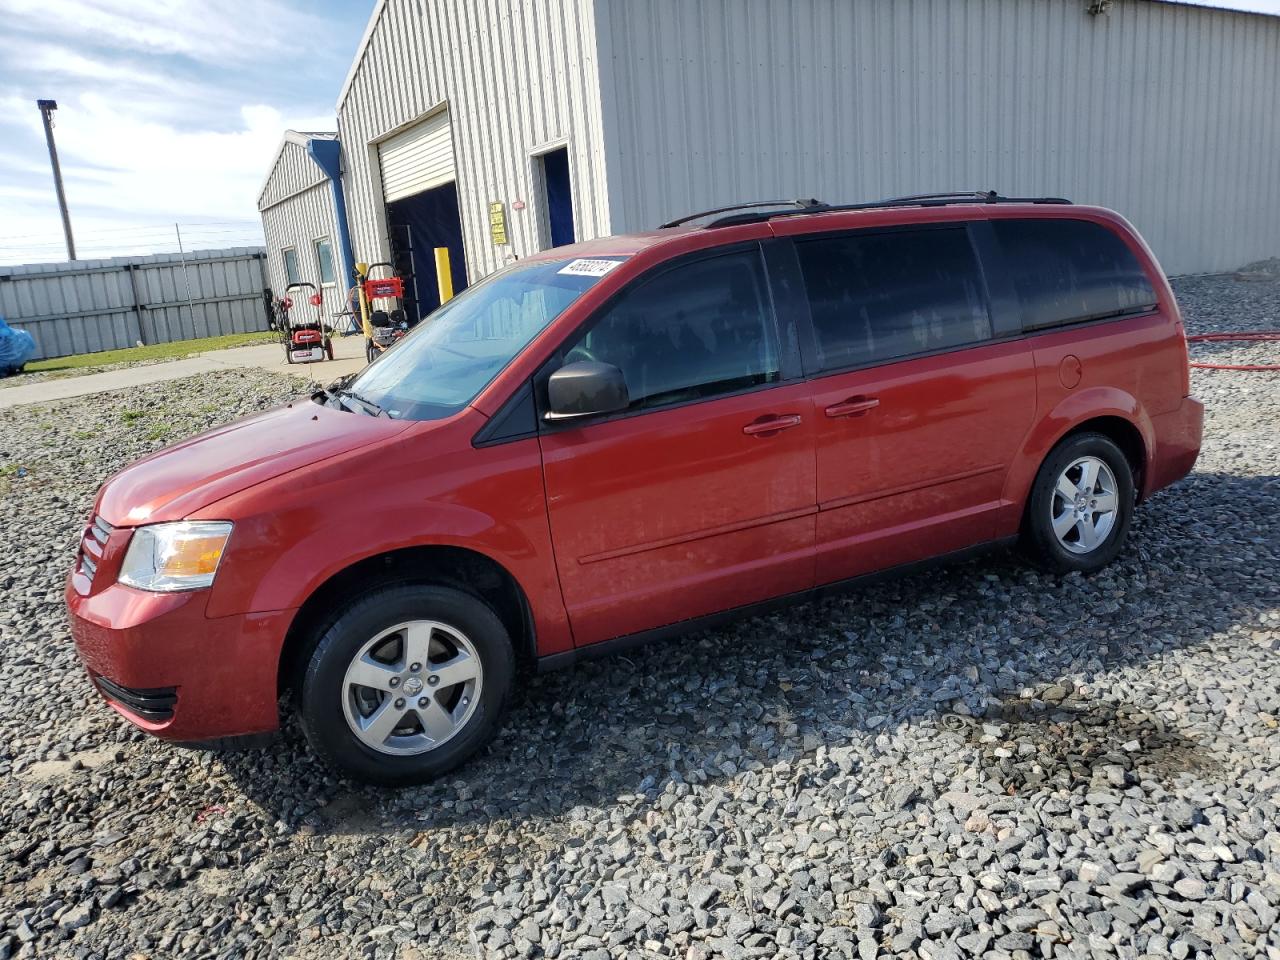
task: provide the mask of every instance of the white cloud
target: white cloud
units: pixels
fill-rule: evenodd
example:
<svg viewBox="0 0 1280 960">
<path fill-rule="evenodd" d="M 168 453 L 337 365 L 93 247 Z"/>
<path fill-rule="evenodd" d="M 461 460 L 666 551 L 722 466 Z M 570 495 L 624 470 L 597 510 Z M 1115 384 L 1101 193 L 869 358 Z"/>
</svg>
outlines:
<svg viewBox="0 0 1280 960">
<path fill-rule="evenodd" d="M 155 237 L 163 249 L 171 245 L 172 222 L 216 221 L 220 229 L 191 230 L 210 246 L 221 241 L 252 241 L 261 233 L 255 200 L 284 128 L 322 129 L 329 122 L 322 116 L 288 118 L 278 109 L 261 103 L 241 107 L 238 127 L 227 131 L 187 130 L 135 116 L 107 98 L 88 93 L 76 99 L 68 110 L 59 108 L 57 134 L 66 190 L 75 228 L 85 250 L 100 252 L 111 243 L 113 227 L 122 246 Z M 0 192 L 5 237 L 31 237 L 23 249 L 0 249 L 0 259 L 33 259 L 33 253 L 60 254 L 59 227 L 48 173 L 45 187 L 6 185 Z M 154 224 L 164 229 L 128 235 L 118 217 L 101 217 L 101 211 L 127 212 L 126 224 Z M 83 216 L 84 211 L 98 211 L 98 216 Z M 0 242 L 13 248 L 11 239 Z"/>
<path fill-rule="evenodd" d="M 62 259 L 65 252 L 36 98 L 56 98 L 55 131 L 78 250 L 82 257 L 173 249 L 173 222 L 183 222 L 187 243 L 205 247 L 260 242 L 262 232 L 255 199 L 284 129 L 333 129 L 332 107 L 351 53 L 336 46 L 355 30 L 350 22 L 338 26 L 310 10 L 289 7 L 286 0 L 132 0 L 0 0 L 0 199 L 0 263 Z M 350 9 L 362 24 L 368 10 Z"/>
<path fill-rule="evenodd" d="M 326 21 L 310 13 L 270 0 L 56 0 L 0 0 L 0 14 L 8 24 L 35 23 L 65 39 L 88 41 L 96 45 L 151 54 L 175 55 L 214 65 L 241 63 L 284 51 L 298 37 L 325 37 Z"/>
</svg>

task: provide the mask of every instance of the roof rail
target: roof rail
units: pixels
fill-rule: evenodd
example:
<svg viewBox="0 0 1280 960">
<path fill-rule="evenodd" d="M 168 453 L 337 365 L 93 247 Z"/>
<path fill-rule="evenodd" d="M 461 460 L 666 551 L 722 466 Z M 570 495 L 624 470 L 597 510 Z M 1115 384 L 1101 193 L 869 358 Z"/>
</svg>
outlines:
<svg viewBox="0 0 1280 960">
<path fill-rule="evenodd" d="M 836 205 L 818 204 L 800 209 L 767 211 L 758 213 L 740 213 L 717 219 L 705 225 L 710 228 L 765 221 L 775 218 L 810 213 L 852 211 L 907 206 L 929 207 L 971 203 L 978 204 L 1022 203 L 1027 204 L 1072 204 L 1069 199 L 1054 197 L 1004 197 L 993 191 L 975 191 L 913 195 L 853 204 Z"/>
<path fill-rule="evenodd" d="M 770 200 L 750 202 L 730 205 L 690 214 L 661 224 L 659 229 L 667 229 L 676 227 L 707 216 L 739 210 L 768 207 L 794 207 L 799 208 L 796 212 L 803 212 L 818 208 L 826 208 L 827 205 L 815 199 Z"/>
</svg>

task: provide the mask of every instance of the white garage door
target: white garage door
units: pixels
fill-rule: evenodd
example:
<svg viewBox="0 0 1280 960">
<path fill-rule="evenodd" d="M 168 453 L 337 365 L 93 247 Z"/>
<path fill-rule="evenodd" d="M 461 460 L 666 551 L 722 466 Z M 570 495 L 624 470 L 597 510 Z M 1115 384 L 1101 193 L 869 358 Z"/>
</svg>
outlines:
<svg viewBox="0 0 1280 960">
<path fill-rule="evenodd" d="M 455 177 L 450 120 L 447 110 L 441 112 L 394 136 L 378 146 L 385 202 L 391 202 L 452 181 Z"/>
</svg>

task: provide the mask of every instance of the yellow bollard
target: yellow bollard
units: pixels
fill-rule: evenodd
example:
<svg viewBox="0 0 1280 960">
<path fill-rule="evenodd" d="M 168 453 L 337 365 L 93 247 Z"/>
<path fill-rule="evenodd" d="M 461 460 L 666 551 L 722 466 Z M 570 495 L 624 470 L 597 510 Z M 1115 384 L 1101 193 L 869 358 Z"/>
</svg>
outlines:
<svg viewBox="0 0 1280 960">
<path fill-rule="evenodd" d="M 454 294 L 452 282 L 449 250 L 445 247 L 438 247 L 434 249 L 440 302 L 442 305 L 452 299 Z"/>
<path fill-rule="evenodd" d="M 364 291 L 363 283 L 367 276 L 369 265 L 362 262 L 356 264 L 356 279 L 361 316 L 361 322 L 362 332 L 366 340 L 371 340 L 373 335 L 372 327 L 369 317 L 369 304 Z"/>
</svg>

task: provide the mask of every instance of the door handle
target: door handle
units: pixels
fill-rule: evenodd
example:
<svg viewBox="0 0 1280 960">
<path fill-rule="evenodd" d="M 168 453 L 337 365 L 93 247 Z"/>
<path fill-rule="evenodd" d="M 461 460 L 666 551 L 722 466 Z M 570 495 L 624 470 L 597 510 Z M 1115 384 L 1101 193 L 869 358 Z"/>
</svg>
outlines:
<svg viewBox="0 0 1280 960">
<path fill-rule="evenodd" d="M 768 435 L 802 424 L 802 419 L 801 415 L 765 415 L 746 425 L 742 429 L 744 434 L 753 436 Z"/>
<path fill-rule="evenodd" d="M 825 408 L 826 417 L 835 418 L 854 416 L 863 416 L 871 410 L 879 406 L 880 401 L 877 397 L 855 396 Z"/>
</svg>

